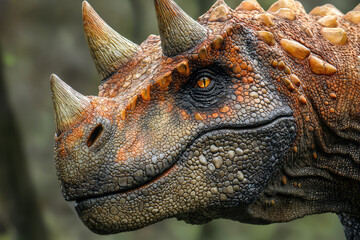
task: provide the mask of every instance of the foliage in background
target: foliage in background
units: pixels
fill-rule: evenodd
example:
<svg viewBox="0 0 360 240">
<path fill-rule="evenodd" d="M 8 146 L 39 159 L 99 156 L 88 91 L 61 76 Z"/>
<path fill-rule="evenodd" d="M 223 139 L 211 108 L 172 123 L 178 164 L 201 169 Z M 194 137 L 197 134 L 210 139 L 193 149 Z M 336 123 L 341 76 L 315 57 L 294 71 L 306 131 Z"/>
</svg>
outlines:
<svg viewBox="0 0 360 240">
<path fill-rule="evenodd" d="M 96 95 L 99 80 L 82 32 L 81 0 L 65 0 L 61 1 L 49 0 L 0 0 L 0 40 L 3 48 L 0 56 L 4 65 L 5 82 L 1 87 L 1 92 L 6 91 L 2 96 L 4 105 L 8 100 L 9 112 L 14 112 L 15 120 L 3 111 L 0 120 L 10 119 L 14 129 L 18 127 L 18 132 L 10 130 L 12 138 L 18 134 L 19 139 L 11 144 L 9 137 L 5 138 L 9 128 L 1 129 L 1 136 L 10 147 L 18 150 L 18 157 L 5 159 L 3 153 L 0 159 L 2 165 L 7 160 L 13 161 L 14 165 L 18 164 L 22 167 L 2 168 L 2 180 L 6 175 L 13 177 L 18 176 L 27 183 L 34 183 L 34 189 L 28 188 L 19 192 L 14 180 L 3 180 L 2 184 L 10 189 L 10 194 L 3 194 L 5 187 L 1 188 L 0 205 L 0 240 L 20 239 L 13 221 L 9 221 L 10 209 L 5 203 L 12 200 L 11 194 L 17 195 L 19 202 L 14 204 L 18 219 L 24 219 L 28 226 L 41 225 L 41 221 L 31 217 L 26 218 L 26 205 L 22 201 L 28 204 L 34 199 L 34 206 L 40 206 L 41 214 L 50 240 L 84 239 L 88 240 L 135 239 L 150 240 L 181 239 L 198 240 L 209 239 L 248 240 L 259 239 L 296 240 L 305 239 L 344 239 L 342 228 L 335 215 L 329 214 L 308 217 L 289 223 L 266 226 L 252 226 L 224 220 L 218 220 L 204 226 L 191 226 L 175 220 L 167 220 L 138 231 L 111 236 L 99 236 L 92 233 L 80 222 L 71 203 L 65 202 L 60 191 L 53 162 L 53 143 L 54 125 L 51 98 L 49 87 L 49 76 L 53 71 L 77 90 L 86 95 Z M 118 32 L 139 44 L 151 33 L 157 34 L 157 26 L 152 0 L 88 0 L 98 12 Z M 216 0 L 176 0 L 183 9 L 195 18 L 202 15 Z M 309 11 L 316 5 L 332 3 L 345 13 L 356 6 L 359 0 L 320 0 L 316 1 L 302 0 L 303 5 Z M 241 0 L 226 0 L 228 4 L 235 9 Z M 266 10 L 275 0 L 259 1 Z M 22 150 L 27 161 L 23 164 L 21 154 Z M 22 173 L 26 168 L 28 172 Z"/>
</svg>

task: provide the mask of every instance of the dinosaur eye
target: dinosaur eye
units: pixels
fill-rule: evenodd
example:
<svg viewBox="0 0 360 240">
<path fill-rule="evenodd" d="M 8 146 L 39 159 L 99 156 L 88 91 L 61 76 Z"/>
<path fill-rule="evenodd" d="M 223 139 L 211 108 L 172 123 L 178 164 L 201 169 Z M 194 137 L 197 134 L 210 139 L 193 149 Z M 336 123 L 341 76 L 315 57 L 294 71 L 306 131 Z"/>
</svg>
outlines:
<svg viewBox="0 0 360 240">
<path fill-rule="evenodd" d="M 185 85 L 181 88 L 178 94 L 180 101 L 184 104 L 184 108 L 193 109 L 191 108 L 203 109 L 207 109 L 216 108 L 225 98 L 227 91 L 226 87 L 230 80 L 230 79 L 222 69 L 223 68 L 214 65 L 209 67 L 193 71 Z"/>
<path fill-rule="evenodd" d="M 197 82 L 197 86 L 200 88 L 207 88 L 210 84 L 212 80 L 208 77 L 202 77 L 198 79 Z"/>
<path fill-rule="evenodd" d="M 87 143 L 87 146 L 90 147 L 93 145 L 100 136 L 103 131 L 103 127 L 100 123 L 99 125 L 95 127 L 89 136 Z"/>
</svg>

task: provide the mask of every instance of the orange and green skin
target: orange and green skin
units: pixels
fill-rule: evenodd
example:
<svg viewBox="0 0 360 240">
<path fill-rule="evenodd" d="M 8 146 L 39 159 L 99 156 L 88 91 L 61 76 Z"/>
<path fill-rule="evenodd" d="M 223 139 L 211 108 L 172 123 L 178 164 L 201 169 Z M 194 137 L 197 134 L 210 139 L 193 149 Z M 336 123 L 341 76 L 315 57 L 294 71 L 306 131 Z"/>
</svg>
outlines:
<svg viewBox="0 0 360 240">
<path fill-rule="evenodd" d="M 266 26 L 257 19 L 258 11 L 240 11 L 229 10 L 227 17 L 212 22 L 208 21 L 214 7 L 199 19 L 200 23 L 210 29 L 206 38 L 195 47 L 181 54 L 171 57 L 164 56 L 161 49 L 159 36 L 150 36 L 142 45 L 136 56 L 124 67 L 102 82 L 98 97 L 90 97 L 92 107 L 84 112 L 82 119 L 56 137 L 55 150 L 56 165 L 63 192 L 67 200 L 75 200 L 79 216 L 88 227 L 95 232 L 105 234 L 137 229 L 166 218 L 176 217 L 190 223 L 201 224 L 217 218 L 226 218 L 248 223 L 261 224 L 289 221 L 311 214 L 330 212 L 345 214 L 355 219 L 360 217 L 360 156 L 360 60 L 360 27 L 339 18 L 340 25 L 348 35 L 348 43 L 342 46 L 333 45 L 321 36 L 317 17 L 299 13 L 295 22 L 274 16 L 274 26 Z M 312 52 L 337 68 L 336 74 L 330 76 L 313 74 L 306 59 L 301 61 L 292 57 L 283 50 L 279 43 L 280 39 L 290 39 L 300 42 Z M 200 104 L 190 98 L 190 92 L 196 88 L 196 73 L 207 68 L 218 73 L 221 90 L 212 103 Z M 282 80 L 290 75 L 271 64 L 274 60 L 278 62 L 283 61 L 292 73 L 299 77 L 302 83 L 291 90 Z M 267 31 L 273 33 L 276 43 L 271 47 L 259 38 L 257 31 Z M 87 143 L 90 134 L 101 123 L 103 131 L 98 139 L 89 148 Z M 189 72 L 179 73 L 178 67 L 184 60 L 188 61 Z M 143 100 L 140 92 L 145 89 L 150 89 L 150 98 Z M 220 158 L 223 162 L 219 168 L 214 167 Z M 305 28 L 312 30 L 313 36 L 309 37 Z M 223 37 L 223 44 L 217 45 L 219 36 Z M 300 96 L 304 96 L 306 101 L 300 101 Z"/>
</svg>

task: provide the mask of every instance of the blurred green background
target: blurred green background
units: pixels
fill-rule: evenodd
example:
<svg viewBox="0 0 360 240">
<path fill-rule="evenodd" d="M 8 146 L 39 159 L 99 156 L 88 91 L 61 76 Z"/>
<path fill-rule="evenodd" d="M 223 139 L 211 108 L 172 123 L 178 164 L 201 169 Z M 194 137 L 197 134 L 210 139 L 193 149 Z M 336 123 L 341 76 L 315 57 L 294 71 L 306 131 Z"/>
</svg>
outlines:
<svg viewBox="0 0 360 240">
<path fill-rule="evenodd" d="M 78 91 L 86 95 L 97 95 L 98 77 L 83 35 L 81 12 L 81 0 L 0 0 L 0 55 L 3 63 L 0 69 L 0 137 L 0 240 L 21 239 L 52 239 L 56 240 L 75 239 L 101 240 L 120 239 L 162 239 L 219 239 L 240 240 L 275 239 L 280 240 L 321 239 L 334 240 L 345 239 L 340 223 L 334 213 L 307 217 L 293 222 L 266 226 L 253 226 L 225 220 L 218 220 L 203 226 L 193 226 L 171 219 L 134 232 L 108 236 L 101 236 L 93 234 L 80 222 L 71 203 L 65 202 L 61 194 L 53 162 L 53 145 L 54 127 L 53 114 L 49 84 L 49 75 L 54 72 Z M 152 0 L 89 0 L 93 7 L 118 32 L 139 44 L 151 33 L 158 34 L 157 25 Z M 216 0 L 177 0 L 178 4 L 188 13 L 195 18 L 203 14 Z M 317 5 L 332 3 L 345 13 L 359 4 L 358 0 L 302 0 L 307 12 Z M 241 0 L 227 0 L 228 4 L 235 9 Z M 260 1 L 264 9 L 268 8 L 275 0 Z"/>
</svg>

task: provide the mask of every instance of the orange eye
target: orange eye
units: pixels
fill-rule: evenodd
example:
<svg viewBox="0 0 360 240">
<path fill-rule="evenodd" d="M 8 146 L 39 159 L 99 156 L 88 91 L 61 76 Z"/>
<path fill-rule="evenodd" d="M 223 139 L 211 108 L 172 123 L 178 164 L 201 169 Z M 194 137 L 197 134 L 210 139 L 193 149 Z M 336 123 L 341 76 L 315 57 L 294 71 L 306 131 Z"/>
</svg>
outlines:
<svg viewBox="0 0 360 240">
<path fill-rule="evenodd" d="M 211 82 L 211 79 L 207 77 L 202 77 L 198 79 L 197 82 L 197 86 L 201 88 L 205 88 L 209 86 Z"/>
</svg>

